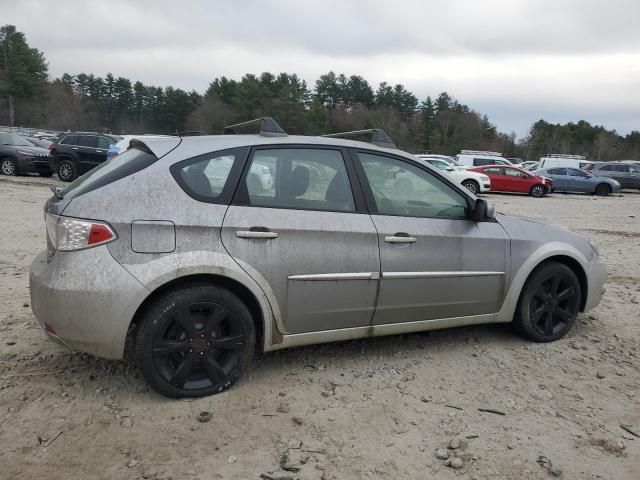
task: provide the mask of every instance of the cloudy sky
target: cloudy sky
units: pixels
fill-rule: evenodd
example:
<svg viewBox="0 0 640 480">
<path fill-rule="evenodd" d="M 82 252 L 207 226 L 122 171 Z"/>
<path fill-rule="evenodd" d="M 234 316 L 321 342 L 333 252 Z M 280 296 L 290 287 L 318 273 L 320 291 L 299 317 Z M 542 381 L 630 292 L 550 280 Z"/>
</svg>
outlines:
<svg viewBox="0 0 640 480">
<path fill-rule="evenodd" d="M 524 135 L 532 122 L 540 118 L 557 123 L 584 119 L 625 133 L 640 129 L 640 0 L 451 0 L 447 1 L 251 0 L 187 0 L 73 1 L 0 0 L 0 24 L 11 23 L 26 34 L 31 45 L 45 52 L 52 78 L 68 73 L 112 74 L 160 86 L 170 85 L 203 92 L 213 78 L 224 75 L 234 78 L 264 71 L 297 73 L 311 85 L 319 75 L 330 70 L 340 73 L 362 75 L 375 86 L 381 81 L 403 84 L 421 99 L 445 90 L 480 113 L 487 113 L 500 129 Z"/>
</svg>

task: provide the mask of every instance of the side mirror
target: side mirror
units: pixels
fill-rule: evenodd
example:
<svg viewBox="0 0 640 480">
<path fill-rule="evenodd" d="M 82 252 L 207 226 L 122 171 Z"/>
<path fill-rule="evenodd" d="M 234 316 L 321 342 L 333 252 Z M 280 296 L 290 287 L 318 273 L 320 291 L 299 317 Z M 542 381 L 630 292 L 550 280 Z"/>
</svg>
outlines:
<svg viewBox="0 0 640 480">
<path fill-rule="evenodd" d="M 486 200 L 482 199 L 477 199 L 471 216 L 472 220 L 477 221 L 482 221 L 495 218 L 495 207 L 493 204 L 489 204 Z"/>
</svg>

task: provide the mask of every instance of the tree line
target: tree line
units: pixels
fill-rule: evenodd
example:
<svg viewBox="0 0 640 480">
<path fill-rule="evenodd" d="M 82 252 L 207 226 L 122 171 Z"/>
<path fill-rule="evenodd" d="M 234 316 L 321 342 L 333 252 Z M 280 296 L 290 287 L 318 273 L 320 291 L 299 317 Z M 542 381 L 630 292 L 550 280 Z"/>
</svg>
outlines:
<svg viewBox="0 0 640 480">
<path fill-rule="evenodd" d="M 381 83 L 375 87 L 361 76 L 330 72 L 320 76 L 311 87 L 294 73 L 247 74 L 238 80 L 222 76 L 214 79 L 204 93 L 176 88 L 148 85 L 109 73 L 102 77 L 87 73 L 65 74 L 53 80 L 48 80 L 46 60 L 42 52 L 29 47 L 25 36 L 9 24 L 0 29 L 0 125 L 18 125 L 59 130 L 92 130 L 116 133 L 174 133 L 178 131 L 200 131 L 208 133 L 221 133 L 225 125 L 266 115 L 273 116 L 290 134 L 321 134 L 378 127 L 384 129 L 399 147 L 411 152 L 431 152 L 453 155 L 464 149 L 501 151 L 507 156 L 535 159 L 550 152 L 580 154 L 599 160 L 640 158 L 640 132 L 635 131 L 625 136 L 582 120 L 576 123 L 552 124 L 542 120 L 535 122 L 525 138 L 517 142 L 515 133 L 501 133 L 486 115 L 482 115 L 445 92 L 420 100 L 402 84 Z"/>
</svg>

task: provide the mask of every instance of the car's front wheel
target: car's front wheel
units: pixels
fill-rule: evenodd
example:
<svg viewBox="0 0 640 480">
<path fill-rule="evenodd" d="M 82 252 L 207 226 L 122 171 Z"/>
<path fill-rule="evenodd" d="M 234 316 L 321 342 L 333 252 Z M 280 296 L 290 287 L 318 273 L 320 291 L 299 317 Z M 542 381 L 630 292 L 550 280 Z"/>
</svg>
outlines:
<svg viewBox="0 0 640 480">
<path fill-rule="evenodd" d="M 255 345 L 255 329 L 252 317 L 247 307 L 236 295 L 225 289 L 210 285 L 201 284 L 179 288 L 158 298 L 144 314 L 136 336 L 136 359 L 145 380 L 159 393 L 172 397 L 199 397 L 221 392 L 235 383 L 250 363 Z"/>
<path fill-rule="evenodd" d="M 579 280 L 573 270 L 564 264 L 556 262 L 550 262 L 537 269 L 527 281 L 521 293 L 514 321 L 514 325 L 518 331 L 531 340 L 539 342 L 547 342 L 559 339 L 567 333 L 575 323 L 581 302 L 581 288 Z"/>
<path fill-rule="evenodd" d="M 539 198 L 543 197 L 546 193 L 546 188 L 542 185 L 534 185 L 530 190 L 530 194 L 532 197 Z"/>
<path fill-rule="evenodd" d="M 472 180 L 466 180 L 462 182 L 462 185 L 475 195 L 479 192 L 479 187 L 478 183 Z"/>
<path fill-rule="evenodd" d="M 71 182 L 77 178 L 77 170 L 73 162 L 69 160 L 62 160 L 59 165 L 57 170 L 57 174 L 60 180 L 67 182 Z"/>
<path fill-rule="evenodd" d="M 0 171 L 3 175 L 14 176 L 19 174 L 17 164 L 15 160 L 10 158 L 3 158 L 0 162 Z"/>
</svg>

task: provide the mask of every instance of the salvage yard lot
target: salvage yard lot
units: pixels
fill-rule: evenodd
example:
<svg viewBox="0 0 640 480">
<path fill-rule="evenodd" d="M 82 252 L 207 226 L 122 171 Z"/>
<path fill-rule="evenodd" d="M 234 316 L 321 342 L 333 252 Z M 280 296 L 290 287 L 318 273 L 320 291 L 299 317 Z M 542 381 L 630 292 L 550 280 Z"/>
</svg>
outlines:
<svg viewBox="0 0 640 480">
<path fill-rule="evenodd" d="M 481 326 L 300 348 L 268 354 L 256 360 L 241 382 L 223 394 L 196 400 L 170 400 L 150 391 L 133 367 L 124 362 L 106 361 L 66 351 L 44 339 L 29 307 L 28 272 L 31 259 L 46 246 L 42 205 L 51 193 L 47 186 L 55 181 L 31 177 L 0 180 L 0 463 L 0 478 L 24 479 L 155 478 L 247 479 L 288 477 L 304 479 L 492 478 L 547 479 L 551 474 L 536 461 L 543 455 L 567 478 L 640 479 L 640 440 L 621 428 L 621 424 L 640 434 L 640 193 L 630 192 L 608 198 L 556 194 L 544 199 L 506 195 L 484 195 L 501 213 L 546 219 L 592 237 L 609 269 L 608 289 L 599 307 L 580 316 L 577 325 L 565 338 L 550 344 L 533 344 L 513 334 L 508 325 Z M 434 452 L 456 438 L 467 441 L 461 470 L 447 468 Z M 213 415 L 208 423 L 198 423 L 198 413 L 209 410 Z M 477 409 L 495 409 L 506 415 L 481 411 Z"/>
</svg>

